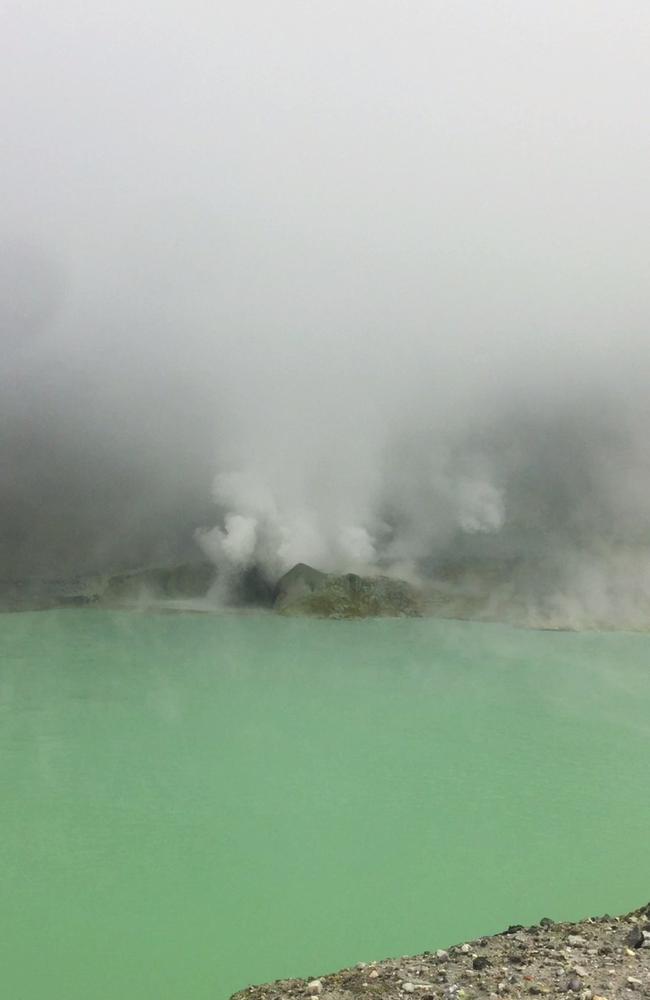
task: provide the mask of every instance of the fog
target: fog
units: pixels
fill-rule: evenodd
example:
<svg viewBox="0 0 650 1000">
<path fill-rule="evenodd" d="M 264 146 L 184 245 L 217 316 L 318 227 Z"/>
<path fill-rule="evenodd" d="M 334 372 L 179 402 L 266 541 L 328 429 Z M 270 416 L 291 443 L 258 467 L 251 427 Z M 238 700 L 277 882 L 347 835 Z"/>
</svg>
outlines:
<svg viewBox="0 0 650 1000">
<path fill-rule="evenodd" d="M 0 378 L 0 576 L 60 575 L 150 565 L 207 554 L 220 564 L 261 564 L 272 575 L 301 559 L 326 569 L 377 566 L 408 575 L 485 559 L 528 567 L 524 578 L 569 600 L 580 590 L 607 602 L 650 595 L 648 402 L 650 259 L 648 126 L 650 14 L 646 3 L 390 0 L 88 3 L 7 0 L 2 6 L 1 79 L 0 321 L 3 363 Z"/>
</svg>

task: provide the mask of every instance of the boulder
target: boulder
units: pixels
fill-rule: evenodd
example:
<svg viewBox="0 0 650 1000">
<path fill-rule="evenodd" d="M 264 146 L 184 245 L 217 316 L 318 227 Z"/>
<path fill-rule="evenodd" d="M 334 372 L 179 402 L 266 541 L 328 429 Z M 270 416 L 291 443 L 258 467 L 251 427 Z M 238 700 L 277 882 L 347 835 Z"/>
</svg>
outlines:
<svg viewBox="0 0 650 1000">
<path fill-rule="evenodd" d="M 298 563 L 278 580 L 275 588 L 274 603 L 276 610 L 282 610 L 286 607 L 322 590 L 327 582 L 328 575 L 304 563 Z"/>
</svg>

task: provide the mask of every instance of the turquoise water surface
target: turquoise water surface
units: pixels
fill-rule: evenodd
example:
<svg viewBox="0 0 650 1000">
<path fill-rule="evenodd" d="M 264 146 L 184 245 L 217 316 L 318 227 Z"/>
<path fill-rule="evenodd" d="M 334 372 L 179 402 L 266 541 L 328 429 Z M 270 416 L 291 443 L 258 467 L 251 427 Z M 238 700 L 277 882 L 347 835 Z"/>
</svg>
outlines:
<svg viewBox="0 0 650 1000">
<path fill-rule="evenodd" d="M 354 962 L 430 949 L 547 915 L 558 920 L 630 909 L 650 899 L 650 778 L 650 636 L 630 634 L 526 632 L 498 626 L 428 620 L 341 622 L 291 620 L 270 616 L 146 614 L 84 610 L 0 615 L 0 979 L 7 1000 L 221 1000 L 250 982 L 323 972 Z"/>
</svg>

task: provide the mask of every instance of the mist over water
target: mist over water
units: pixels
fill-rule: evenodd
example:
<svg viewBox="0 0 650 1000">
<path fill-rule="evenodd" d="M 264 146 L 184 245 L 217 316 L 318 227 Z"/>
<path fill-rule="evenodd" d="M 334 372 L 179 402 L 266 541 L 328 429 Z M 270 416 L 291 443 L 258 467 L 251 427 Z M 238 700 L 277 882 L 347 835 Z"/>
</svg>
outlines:
<svg viewBox="0 0 650 1000">
<path fill-rule="evenodd" d="M 648 152 L 646 116 L 650 14 L 643 3 L 453 3 L 216 3 L 47 5 L 34 1 L 5 5 L 1 46 L 3 135 L 0 270 L 0 324 L 4 363 L 0 370 L 0 559 L 3 577 L 59 575 L 161 563 L 206 553 L 222 565 L 260 565 L 272 576 L 300 559 L 327 569 L 380 568 L 425 579 L 451 566 L 499 563 L 504 586 L 586 616 L 642 620 L 650 593 L 648 401 Z"/>
</svg>

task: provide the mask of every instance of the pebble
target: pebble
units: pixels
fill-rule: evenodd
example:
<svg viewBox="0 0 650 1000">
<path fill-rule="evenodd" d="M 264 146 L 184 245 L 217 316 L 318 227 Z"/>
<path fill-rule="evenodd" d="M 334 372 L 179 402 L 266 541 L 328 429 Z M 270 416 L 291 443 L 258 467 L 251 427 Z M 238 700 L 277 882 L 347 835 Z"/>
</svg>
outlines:
<svg viewBox="0 0 650 1000">
<path fill-rule="evenodd" d="M 545 995 L 551 992 L 550 988 L 544 984 L 536 982 L 533 982 L 529 988 L 529 993 L 536 995 Z"/>
<path fill-rule="evenodd" d="M 368 975 L 369 980 L 370 979 L 375 979 L 379 978 L 379 972 L 375 969 L 373 969 Z"/>
<path fill-rule="evenodd" d="M 443 949 L 438 949 L 435 954 L 436 958 L 441 962 L 449 962 L 449 952 Z"/>
<path fill-rule="evenodd" d="M 628 976 L 626 982 L 633 988 L 638 988 L 642 986 L 642 980 L 638 978 L 632 976 Z"/>
<path fill-rule="evenodd" d="M 587 975 L 587 971 L 583 966 L 575 965 L 572 970 L 578 977 L 585 978 Z"/>
<path fill-rule="evenodd" d="M 465 943 L 461 945 L 460 950 L 463 954 L 466 954 L 470 952 L 470 945 L 466 943 Z"/>
<path fill-rule="evenodd" d="M 570 978 L 567 985 L 567 990 L 574 992 L 580 992 L 582 988 L 582 982 L 577 976 L 573 976 L 575 977 Z"/>
<path fill-rule="evenodd" d="M 567 939 L 570 946 L 578 946 L 584 944 L 586 940 L 582 936 L 578 935 L 569 934 Z"/>
<path fill-rule="evenodd" d="M 316 995 L 320 995 L 322 992 L 322 984 L 320 980 L 312 980 L 307 985 L 307 993 L 312 996 Z"/>
<path fill-rule="evenodd" d="M 406 982 L 402 984 L 402 988 L 403 992 L 409 993 L 413 993 L 415 991 L 415 987 L 412 983 L 408 982 Z"/>
</svg>

